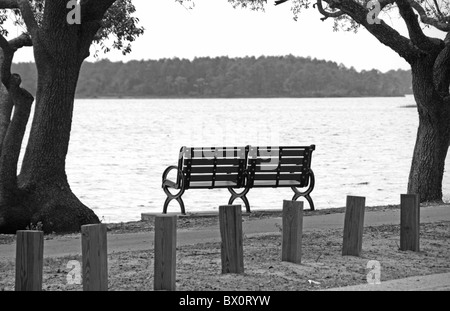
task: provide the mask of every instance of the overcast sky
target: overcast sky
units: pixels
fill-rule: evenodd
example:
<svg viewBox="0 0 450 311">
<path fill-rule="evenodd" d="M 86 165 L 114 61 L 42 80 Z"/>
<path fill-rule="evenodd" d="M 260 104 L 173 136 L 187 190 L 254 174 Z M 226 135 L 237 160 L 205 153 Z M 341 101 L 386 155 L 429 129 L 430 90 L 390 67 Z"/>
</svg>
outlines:
<svg viewBox="0 0 450 311">
<path fill-rule="evenodd" d="M 254 12 L 247 9 L 235 9 L 225 0 L 195 0 L 195 8 L 188 9 L 172 0 L 133 0 L 137 10 L 136 15 L 140 20 L 141 25 L 145 27 L 145 34 L 134 43 L 132 53 L 124 56 L 117 52 L 106 54 L 100 54 L 100 58 L 108 58 L 114 61 L 142 60 L 179 57 L 191 59 L 204 56 L 228 56 L 232 57 L 292 55 L 329 60 L 344 64 L 348 67 L 353 66 L 358 70 L 375 68 L 384 72 L 391 69 L 409 69 L 409 65 L 395 53 L 381 44 L 362 28 L 357 34 L 345 32 L 333 32 L 331 18 L 323 23 L 320 19 L 321 15 L 313 8 L 303 11 L 298 21 L 294 21 L 289 2 L 278 6 L 273 6 L 274 0 L 268 0 L 265 12 Z M 395 26 L 401 32 L 405 32 L 402 21 L 394 14 L 382 17 L 386 22 Z M 15 61 L 33 61 L 31 48 L 17 53 Z M 444 37 L 441 33 L 434 31 L 433 36 Z M 20 34 L 20 28 L 11 32 Z M 96 61 L 93 57 L 88 61 Z"/>
</svg>

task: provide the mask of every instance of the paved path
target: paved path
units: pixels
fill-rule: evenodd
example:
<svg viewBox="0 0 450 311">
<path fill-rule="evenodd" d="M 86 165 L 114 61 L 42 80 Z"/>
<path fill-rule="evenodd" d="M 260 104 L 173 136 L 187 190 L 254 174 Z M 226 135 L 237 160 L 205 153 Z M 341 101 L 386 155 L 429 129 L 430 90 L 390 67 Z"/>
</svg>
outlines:
<svg viewBox="0 0 450 311">
<path fill-rule="evenodd" d="M 108 234 L 108 253 L 126 251 L 145 250 L 153 248 L 154 232 L 142 232 L 140 233 Z M 68 256 L 76 254 L 81 254 L 81 240 L 79 236 L 71 237 L 48 240 L 44 241 L 44 257 L 57 257 Z M 209 242 L 220 242 L 220 234 L 218 226 L 214 226 L 195 230 L 185 230 L 181 229 L 177 231 L 177 245 L 181 246 Z M 344 213 L 334 213 L 334 214 L 310 216 L 305 217 L 303 221 L 304 231 L 310 231 L 316 229 L 332 229 L 343 228 L 344 218 Z M 243 226 L 244 235 L 249 236 L 263 234 L 280 233 L 281 218 L 270 218 L 258 220 L 244 221 Z M 365 226 L 376 226 L 388 224 L 399 224 L 400 214 L 399 210 L 386 210 L 384 211 L 368 211 L 365 215 Z M 450 206 L 421 207 L 421 223 L 441 221 L 445 220 L 450 221 Z M 0 245 L 0 258 L 6 258 L 13 259 L 15 255 L 15 244 Z"/>
<path fill-rule="evenodd" d="M 438 274 L 422 276 L 417 276 L 394 280 L 382 282 L 379 284 L 367 284 L 352 286 L 328 289 L 325 291 L 450 291 L 450 273 L 444 273 L 442 274 Z"/>
<path fill-rule="evenodd" d="M 450 273 L 413 277 L 383 282 L 378 285 L 365 284 L 361 285 L 328 289 L 328 291 L 450 291 Z M 144 233 L 108 234 L 108 253 L 124 251 L 145 250 L 153 248 L 153 232 Z M 56 257 L 69 256 L 81 253 L 81 237 L 75 236 L 58 239 L 46 240 L 44 244 L 44 257 Z M 218 226 L 193 230 L 177 230 L 177 244 L 181 246 L 209 242 L 220 242 L 220 234 Z M 308 216 L 304 218 L 304 231 L 309 231 L 317 229 L 334 229 L 343 228 L 344 218 L 344 212 L 326 215 Z M 280 233 L 281 218 L 271 218 L 258 220 L 244 221 L 243 229 L 245 236 Z M 394 224 L 399 224 L 400 210 L 366 211 L 365 218 L 365 226 L 374 226 Z M 421 223 L 427 223 L 441 221 L 450 221 L 450 206 L 445 206 L 421 207 Z M 15 255 L 15 244 L 0 245 L 0 258 L 13 260 Z"/>
</svg>

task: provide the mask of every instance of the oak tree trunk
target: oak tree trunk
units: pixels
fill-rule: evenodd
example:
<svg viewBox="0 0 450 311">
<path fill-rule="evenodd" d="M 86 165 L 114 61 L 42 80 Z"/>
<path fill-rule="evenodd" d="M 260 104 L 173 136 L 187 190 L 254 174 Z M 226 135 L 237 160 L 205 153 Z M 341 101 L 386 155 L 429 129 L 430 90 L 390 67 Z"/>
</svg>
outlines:
<svg viewBox="0 0 450 311">
<path fill-rule="evenodd" d="M 412 65 L 413 87 L 414 94 L 417 105 L 419 117 L 419 124 L 410 173 L 408 185 L 408 193 L 415 193 L 419 194 L 421 202 L 442 202 L 442 184 L 446 157 L 450 142 L 450 103 L 437 92 L 433 84 L 433 67 L 434 59 L 423 59 Z"/>
<path fill-rule="evenodd" d="M 9 41 L 0 35 L 0 48 L 4 53 L 0 55 L 0 74 L 1 82 L 5 88 L 0 88 L 0 233 L 13 232 L 24 228 L 25 224 L 42 222 L 44 232 L 78 232 L 83 224 L 99 223 L 98 217 L 76 197 L 70 188 L 66 173 L 66 157 L 68 152 L 75 93 L 81 65 L 89 55 L 90 46 L 94 40 L 101 40 L 105 34 L 98 31 L 105 25 L 102 21 L 115 0 L 78 1 L 78 13 L 81 17 L 74 23 L 69 20 L 67 1 L 44 1 L 40 19 L 37 20 L 32 8 L 32 4 L 27 1 L 2 2 L 3 8 L 19 9 L 28 33 Z M 35 63 L 37 68 L 38 80 L 34 115 L 30 133 L 19 176 L 17 176 L 17 163 L 33 97 L 25 90 L 20 87 L 21 77 L 10 73 L 10 68 L 15 51 L 24 46 L 33 46 Z M 134 20 L 130 20 L 125 29 L 113 29 L 120 38 L 139 29 L 134 29 Z M 119 8 L 115 8 L 118 18 L 120 10 L 133 11 L 133 7 L 126 2 L 118 4 Z M 14 115 L 10 117 L 14 105 Z"/>
<path fill-rule="evenodd" d="M 17 162 L 19 157 L 21 145 L 33 100 L 34 99 L 26 96 L 22 97 L 20 103 L 16 103 L 13 114 L 13 101 L 7 89 L 1 83 L 0 88 L 0 149 L 0 232 L 7 233 L 13 233 L 19 229 L 23 229 L 28 225 L 31 218 L 31 213 L 30 209 L 20 203 L 22 196 L 17 184 Z"/>
<path fill-rule="evenodd" d="M 8 181 L 3 184 L 11 189 L 7 191 L 0 189 L 0 219 L 0 232 L 13 232 L 24 228 L 24 224 L 42 222 L 44 232 L 76 232 L 85 224 L 100 223 L 95 213 L 81 202 L 72 191 L 69 185 L 66 173 L 66 158 L 69 146 L 75 92 L 82 62 L 89 54 L 89 46 L 100 25 L 96 22 L 70 26 L 66 23 L 64 5 L 61 9 L 47 10 L 56 16 L 43 23 L 40 33 L 34 36 L 33 41 L 34 53 L 38 75 L 38 81 L 33 121 L 19 176 L 17 176 L 17 162 L 12 169 L 0 162 L 0 187 L 4 176 L 9 176 Z M 11 154 L 16 154 L 18 139 L 12 140 L 11 146 L 5 147 L 8 135 L 6 135 L 2 153 L 11 162 Z M 21 130 L 25 120 L 24 113 L 17 123 Z M 62 3 L 46 2 L 48 6 L 58 6 Z M 13 123 L 13 119 L 8 129 L 9 133 Z"/>
<path fill-rule="evenodd" d="M 35 60 L 45 59 L 43 63 L 38 66 L 38 86 L 36 96 L 35 113 L 28 143 L 24 157 L 21 172 L 19 176 L 19 188 L 26 193 L 25 204 L 33 209 L 32 223 L 42 222 L 44 231 L 49 232 L 64 232 L 79 231 L 82 224 L 99 223 L 98 217 L 73 194 L 68 182 L 66 172 L 66 156 L 68 151 L 75 92 L 81 64 L 79 55 L 70 51 L 66 51 L 68 57 L 63 61 L 54 61 L 46 55 L 41 55 Z"/>
</svg>

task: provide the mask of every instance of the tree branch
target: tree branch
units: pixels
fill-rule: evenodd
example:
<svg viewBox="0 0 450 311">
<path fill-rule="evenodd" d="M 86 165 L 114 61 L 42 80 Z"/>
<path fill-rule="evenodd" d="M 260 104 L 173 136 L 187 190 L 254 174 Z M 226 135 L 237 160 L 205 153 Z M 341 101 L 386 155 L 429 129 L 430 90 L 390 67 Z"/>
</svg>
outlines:
<svg viewBox="0 0 450 311">
<path fill-rule="evenodd" d="M 445 46 L 443 50 L 439 54 L 437 57 L 433 67 L 433 78 L 436 90 L 444 97 L 450 96 L 449 87 L 450 89 L 450 33 L 448 33 L 445 40 Z"/>
<path fill-rule="evenodd" d="M 84 40 L 80 43 L 80 47 L 82 52 L 80 55 L 80 61 L 82 61 L 89 56 L 89 49 L 98 31 L 102 26 L 102 21 L 105 15 L 109 8 L 113 5 L 116 0 L 81 0 L 80 4 L 81 6 L 82 26 L 81 30 L 84 35 Z"/>
<path fill-rule="evenodd" d="M 13 107 L 14 106 L 8 91 L 4 85 L 0 83 L 0 156 L 1 156 L 3 148 L 2 148 L 4 140 L 6 136 L 7 131 L 10 124 Z M 0 63 L 1 61 L 1 55 L 0 56 Z M 1 54 L 1 50 L 0 53 Z"/>
<path fill-rule="evenodd" d="M 433 0 L 435 5 L 437 14 L 438 14 L 441 18 L 443 15 L 438 4 L 437 0 Z"/>
<path fill-rule="evenodd" d="M 23 47 L 29 46 L 28 47 L 33 45 L 33 43 L 29 34 L 27 33 L 22 33 L 20 36 L 13 39 L 9 41 L 9 44 L 11 48 L 15 51 Z"/>
<path fill-rule="evenodd" d="M 420 55 L 421 51 L 414 46 L 409 39 L 401 35 L 401 34 L 381 20 L 379 24 L 368 22 L 367 17 L 369 13 L 369 10 L 361 4 L 353 0 L 323 0 L 334 7 L 351 17 L 354 21 L 363 26 L 375 37 L 383 44 L 389 47 L 397 53 L 408 62 L 411 63 Z M 391 3 L 389 2 L 382 2 L 385 6 Z"/>
<path fill-rule="evenodd" d="M 81 11 L 82 21 L 99 21 L 103 19 L 104 15 L 106 12 L 113 4 L 116 0 L 81 0 Z"/>
<path fill-rule="evenodd" d="M 31 38 L 27 33 L 22 35 L 8 42 L 3 35 L 0 35 L 0 49 L 1 47 L 0 71 L 1 81 L 4 86 L 1 87 L 0 117 L 1 121 L 0 138 L 1 142 L 0 151 L 0 189 L 2 196 L 12 193 L 18 189 L 17 184 L 17 166 L 22 142 L 29 117 L 32 104 L 34 100 L 33 96 L 27 91 L 20 87 L 21 79 L 19 75 L 15 74 L 11 74 L 11 65 L 15 53 L 20 47 L 31 45 Z M 12 107 L 14 104 L 14 113 L 11 120 Z"/>
<path fill-rule="evenodd" d="M 36 34 L 39 28 L 33 12 L 30 5 L 29 0 L 17 0 L 18 5 L 21 12 L 22 17 L 28 30 L 32 37 Z"/>
<path fill-rule="evenodd" d="M 19 8 L 18 5 L 17 0 L 0 0 L 0 9 L 15 9 Z"/>
<path fill-rule="evenodd" d="M 26 46 L 32 46 L 32 42 L 30 36 L 26 33 L 24 33 L 18 37 L 13 39 L 8 42 L 4 36 L 0 34 L 0 47 L 3 52 L 3 59 L 0 65 L 0 73 L 1 81 L 5 86 L 5 87 L 9 89 L 10 85 L 11 74 L 10 70 L 14 54 L 19 48 Z"/>
<path fill-rule="evenodd" d="M 322 0 L 317 0 L 316 4 L 319 12 L 325 17 L 321 18 L 322 21 L 326 20 L 328 18 L 334 18 L 339 17 L 345 14 L 345 13 L 341 11 L 331 12 L 326 11 L 323 7 Z"/>
<path fill-rule="evenodd" d="M 401 16 L 404 20 L 407 26 L 408 31 L 411 41 L 420 49 L 424 51 L 431 51 L 442 43 L 442 41 L 437 39 L 433 40 L 424 34 L 420 25 L 418 19 L 411 6 L 409 2 L 415 2 L 410 0 L 396 0 L 397 5 Z"/>
<path fill-rule="evenodd" d="M 12 100 L 14 104 L 14 112 L 3 142 L 2 149 L 7 152 L 2 152 L 0 159 L 0 170 L 1 174 L 0 183 L 1 187 L 7 187 L 11 190 L 17 190 L 17 167 L 22 143 L 26 128 L 29 118 L 32 104 L 34 100 L 33 96 L 27 91 L 20 87 L 20 76 L 14 73 L 11 78 L 16 81 L 10 85 L 12 85 L 9 91 Z"/>
<path fill-rule="evenodd" d="M 433 26 L 438 29 L 445 32 L 449 32 L 450 30 L 450 23 L 448 19 L 443 19 L 446 21 L 440 21 L 427 15 L 425 10 L 420 4 L 413 0 L 407 0 L 412 8 L 419 14 L 421 22 L 428 25 Z"/>
<path fill-rule="evenodd" d="M 0 49 L 1 47 L 3 53 L 3 57 L 2 61 L 0 65 L 0 75 L 2 84 L 9 90 L 10 84 L 11 73 L 10 70 L 14 53 L 13 49 L 10 46 L 8 42 L 4 37 L 3 35 L 0 35 Z"/>
<path fill-rule="evenodd" d="M 391 4 L 394 4 L 395 2 L 395 0 L 380 0 L 378 1 L 380 4 L 381 11 L 382 10 L 386 7 Z"/>
<path fill-rule="evenodd" d="M 14 55 L 18 48 L 31 45 L 31 39 L 28 34 L 25 33 L 14 39 L 13 39 L 8 42 L 3 35 L 0 35 L 0 47 L 2 50 L 2 57 L 0 67 L 1 82 L 6 88 L 8 90 L 15 105 L 18 105 L 20 101 L 19 99 L 34 100 L 33 96 L 27 91 L 20 87 L 21 81 L 21 77 L 17 74 L 11 74 L 11 68 L 12 62 Z"/>
<path fill-rule="evenodd" d="M 8 42 L 1 34 L 0 37 L 0 47 L 3 51 L 3 60 L 0 66 L 0 72 L 1 82 L 6 86 L 4 87 L 9 88 L 11 75 L 11 67 L 12 61 L 14 57 L 14 53 L 19 49 L 25 46 L 32 46 L 33 44 L 30 37 L 26 32 L 17 37 L 13 39 Z"/>
</svg>

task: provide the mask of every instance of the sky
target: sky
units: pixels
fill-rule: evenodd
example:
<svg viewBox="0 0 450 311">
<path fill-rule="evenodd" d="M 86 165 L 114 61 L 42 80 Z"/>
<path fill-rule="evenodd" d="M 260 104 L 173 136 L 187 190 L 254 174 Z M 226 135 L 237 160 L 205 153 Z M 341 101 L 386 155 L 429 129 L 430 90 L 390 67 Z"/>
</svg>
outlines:
<svg viewBox="0 0 450 311">
<path fill-rule="evenodd" d="M 300 13 L 298 21 L 294 21 L 289 2 L 274 7 L 274 0 L 268 0 L 265 12 L 257 12 L 246 9 L 235 9 L 225 0 L 195 0 L 195 6 L 191 9 L 172 0 L 134 0 L 133 3 L 138 11 L 134 15 L 140 19 L 140 25 L 145 28 L 145 33 L 134 42 L 132 52 L 124 57 L 120 52 L 100 53 L 99 59 L 108 58 L 113 61 L 145 60 L 177 57 L 191 59 L 207 56 L 211 57 L 222 56 L 236 57 L 255 56 L 275 56 L 290 55 L 329 60 L 359 70 L 377 69 L 383 72 L 393 69 L 410 69 L 409 65 L 393 51 L 379 42 L 363 28 L 356 34 L 352 32 L 333 32 L 333 20 L 320 21 L 321 15 L 313 7 Z M 404 23 L 394 14 L 382 16 L 383 20 L 398 29 L 402 34 L 406 34 Z M 16 53 L 15 62 L 33 61 L 31 47 Z M 443 38 L 443 33 L 436 31 L 426 31 L 433 36 Z M 22 29 L 12 29 L 11 34 L 20 34 Z M 87 61 L 96 61 L 97 59 L 90 57 Z"/>
</svg>

